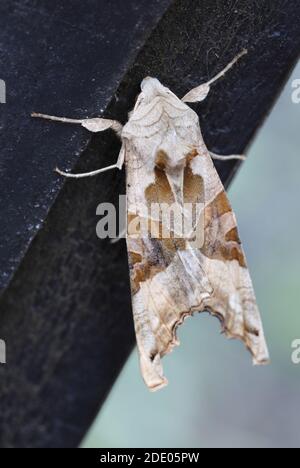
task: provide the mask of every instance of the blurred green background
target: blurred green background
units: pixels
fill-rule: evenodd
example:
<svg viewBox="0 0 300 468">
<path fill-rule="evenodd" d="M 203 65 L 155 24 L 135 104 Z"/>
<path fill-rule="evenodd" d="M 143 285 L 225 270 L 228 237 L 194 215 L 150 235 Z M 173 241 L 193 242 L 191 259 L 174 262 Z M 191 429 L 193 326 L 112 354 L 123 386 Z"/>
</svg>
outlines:
<svg viewBox="0 0 300 468">
<path fill-rule="evenodd" d="M 298 65 L 271 114 L 260 131 L 248 154 L 249 158 L 245 163 L 230 188 L 229 195 L 238 219 L 240 232 L 250 267 L 272 360 L 271 366 L 259 368 L 252 367 L 250 356 L 241 343 L 227 340 L 221 335 L 219 322 L 205 314 L 188 319 L 178 332 L 182 345 L 164 359 L 165 374 L 169 380 L 169 387 L 155 394 L 149 393 L 141 380 L 136 349 L 132 354 L 99 415 L 82 445 L 86 447 L 110 448 L 117 447 L 173 448 L 248 447 L 300 447 L 299 415 L 300 411 L 300 365 L 291 364 L 291 342 L 300 336 L 300 251 L 299 247 L 300 217 L 300 129 L 299 125 L 300 105 L 292 102 L 292 81 L 300 77 L 300 65 Z"/>
</svg>

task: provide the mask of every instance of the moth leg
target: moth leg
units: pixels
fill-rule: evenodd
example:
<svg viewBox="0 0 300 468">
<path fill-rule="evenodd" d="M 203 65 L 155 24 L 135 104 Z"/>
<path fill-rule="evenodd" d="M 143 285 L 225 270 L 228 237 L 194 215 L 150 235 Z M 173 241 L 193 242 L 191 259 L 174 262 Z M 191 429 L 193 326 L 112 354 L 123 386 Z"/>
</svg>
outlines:
<svg viewBox="0 0 300 468">
<path fill-rule="evenodd" d="M 215 153 L 211 152 L 210 151 L 210 155 L 213 160 L 229 161 L 232 160 L 242 160 L 242 161 L 246 160 L 246 156 L 244 155 L 219 155 Z"/>
<path fill-rule="evenodd" d="M 224 76 L 235 64 L 235 63 L 239 61 L 241 57 L 249 52 L 245 49 L 244 49 L 219 73 L 214 77 L 206 83 L 203 84 L 193 89 L 186 94 L 182 99 L 183 102 L 200 102 L 204 100 L 210 92 L 210 88 L 212 84 Z"/>
<path fill-rule="evenodd" d="M 114 169 L 118 169 L 121 170 L 124 164 L 125 160 L 125 150 L 123 145 L 118 158 L 116 164 L 105 167 L 91 172 L 85 173 L 76 174 L 64 172 L 57 168 L 55 170 L 58 174 L 67 178 L 73 178 L 77 179 L 90 177 L 95 176 L 101 173 L 107 172 Z"/>
<path fill-rule="evenodd" d="M 91 132 L 95 133 L 104 131 L 110 129 L 114 130 L 120 138 L 123 127 L 121 123 L 117 121 L 113 120 L 100 118 L 82 119 L 73 119 L 62 117 L 51 116 L 46 114 L 32 113 L 31 116 L 35 118 L 40 118 L 58 122 L 66 123 L 71 124 L 78 124 L 82 126 Z"/>
</svg>

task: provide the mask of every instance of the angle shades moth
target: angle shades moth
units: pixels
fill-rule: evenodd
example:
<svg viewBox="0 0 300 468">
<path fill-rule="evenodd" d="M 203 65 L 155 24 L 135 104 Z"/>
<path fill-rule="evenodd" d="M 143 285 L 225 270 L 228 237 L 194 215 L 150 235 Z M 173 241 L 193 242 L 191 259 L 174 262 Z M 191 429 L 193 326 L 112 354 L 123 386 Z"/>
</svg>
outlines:
<svg viewBox="0 0 300 468">
<path fill-rule="evenodd" d="M 78 120 L 33 113 L 32 116 L 61 122 L 79 124 L 92 132 L 99 132 L 112 128 L 122 140 L 122 148 L 116 164 L 85 174 L 70 174 L 57 169 L 58 173 L 66 177 L 79 178 L 97 175 L 106 171 L 126 166 L 128 226 L 126 237 L 129 261 L 133 314 L 142 375 L 148 388 L 153 391 L 163 387 L 167 384 L 162 367 L 162 357 L 170 352 L 178 343 L 176 331 L 186 318 L 196 312 L 207 311 L 220 319 L 226 337 L 240 339 L 252 353 L 254 365 L 268 362 L 269 357 L 261 320 L 248 268 L 237 230 L 237 222 L 220 179 L 214 166 L 213 159 L 244 159 L 240 155 L 222 156 L 208 151 L 202 136 L 198 116 L 186 103 L 203 101 L 209 94 L 212 84 L 223 76 L 247 51 L 243 50 L 224 70 L 208 82 L 192 89 L 181 100 L 155 78 L 145 78 L 141 85 L 141 91 L 126 124 L 122 126 L 118 121 L 100 118 Z M 148 216 L 146 209 L 153 204 L 163 204 L 168 207 L 175 206 L 179 211 L 179 220 L 185 224 L 188 219 L 191 233 L 201 231 L 203 235 L 195 242 L 179 229 L 178 216 L 170 222 L 162 221 L 160 214 Z M 198 215 L 187 215 L 186 204 L 199 206 Z M 155 227 L 156 236 L 150 235 L 149 222 Z"/>
</svg>

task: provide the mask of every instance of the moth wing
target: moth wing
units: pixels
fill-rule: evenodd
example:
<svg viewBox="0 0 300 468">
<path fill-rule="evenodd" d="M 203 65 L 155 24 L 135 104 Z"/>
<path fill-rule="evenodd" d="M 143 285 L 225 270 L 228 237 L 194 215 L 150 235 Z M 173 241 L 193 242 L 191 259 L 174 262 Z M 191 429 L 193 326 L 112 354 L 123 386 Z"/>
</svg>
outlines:
<svg viewBox="0 0 300 468">
<path fill-rule="evenodd" d="M 129 233 L 127 238 L 132 292 L 133 312 L 142 373 L 144 380 L 152 391 L 167 385 L 167 381 L 163 374 L 161 358 L 177 345 L 176 330 L 186 317 L 196 312 L 209 311 L 221 320 L 225 334 L 230 338 L 240 338 L 252 353 L 254 364 L 262 364 L 268 360 L 268 354 L 259 313 L 253 288 L 238 234 L 236 221 L 224 189 L 208 153 L 204 153 L 193 159 L 185 169 L 183 177 L 184 199 L 187 203 L 198 203 L 204 207 L 199 219 L 204 231 L 204 236 L 201 246 L 196 245 L 188 239 L 164 238 L 158 231 L 156 239 L 149 234 L 149 221 L 157 227 L 162 228 L 159 218 L 148 217 L 141 205 L 149 207 L 149 203 L 173 204 L 174 198 L 168 178 L 164 170 L 155 169 L 155 180 L 147 186 L 141 189 L 141 181 L 145 181 L 148 176 L 144 166 L 136 167 L 134 171 L 129 171 L 128 206 Z M 140 228 L 144 222 L 144 227 L 139 232 L 135 232 L 136 225 Z"/>
<path fill-rule="evenodd" d="M 237 222 L 226 193 L 209 154 L 206 151 L 202 158 L 197 158 L 192 161 L 192 172 L 207 175 L 204 183 L 205 191 L 204 228 L 204 241 L 200 251 L 207 277 L 214 291 L 205 302 L 205 309 L 220 318 L 225 334 L 230 338 L 237 338 L 243 341 L 252 354 L 254 364 L 266 364 L 269 360 L 269 355 L 264 335 L 262 323 L 252 283 L 245 256 L 238 233 Z"/>
<path fill-rule="evenodd" d="M 145 382 L 150 390 L 156 390 L 166 385 L 167 381 L 163 374 L 161 358 L 170 351 L 178 342 L 176 338 L 176 328 L 191 311 L 191 305 L 199 304 L 199 298 L 207 298 L 211 289 L 202 270 L 201 264 L 197 262 L 197 267 L 187 275 L 189 268 L 189 260 L 186 250 L 187 245 L 185 239 L 172 239 L 162 235 L 162 223 L 155 213 L 148 213 L 150 203 L 156 203 L 171 206 L 175 201 L 165 172 L 161 170 L 154 170 L 155 177 L 152 181 L 144 165 L 138 165 L 139 158 L 129 154 L 129 160 L 137 162 L 134 168 L 127 168 L 128 223 L 127 242 L 129 261 L 133 312 L 137 343 L 140 357 L 141 371 Z"/>
<path fill-rule="evenodd" d="M 135 121 L 126 125 L 124 135 L 128 136 L 126 150 L 128 213 L 128 224 L 127 243 L 129 259 L 133 312 L 142 375 L 150 390 L 156 390 L 166 385 L 167 381 L 163 373 L 161 358 L 179 344 L 176 335 L 177 328 L 189 316 L 196 312 L 208 311 L 221 320 L 223 330 L 227 337 L 241 339 L 252 354 L 254 364 L 262 364 L 268 361 L 268 353 L 259 312 L 244 253 L 239 239 L 236 220 L 223 186 L 215 169 L 209 153 L 203 142 L 198 125 L 191 124 L 188 129 L 179 118 L 178 126 L 176 116 L 172 117 L 177 136 L 176 140 L 168 131 L 170 119 L 166 123 L 166 130 L 162 126 L 165 122 L 160 118 L 159 129 L 156 113 L 160 111 L 158 105 L 147 108 L 147 125 Z M 185 205 L 200 207 L 192 212 L 192 234 L 196 233 L 196 238 L 186 229 L 180 230 L 180 222 L 164 221 L 159 213 L 152 210 L 153 205 L 172 208 L 175 204 L 181 206 L 181 219 L 184 225 L 187 217 Z M 172 170 L 164 166 L 167 161 L 174 160 L 175 156 L 181 165 Z M 136 125 L 140 125 L 148 135 L 142 135 Z M 176 112 L 187 112 L 176 103 Z M 163 147 L 164 151 L 156 151 Z M 191 113 L 191 122 L 194 117 Z"/>
</svg>

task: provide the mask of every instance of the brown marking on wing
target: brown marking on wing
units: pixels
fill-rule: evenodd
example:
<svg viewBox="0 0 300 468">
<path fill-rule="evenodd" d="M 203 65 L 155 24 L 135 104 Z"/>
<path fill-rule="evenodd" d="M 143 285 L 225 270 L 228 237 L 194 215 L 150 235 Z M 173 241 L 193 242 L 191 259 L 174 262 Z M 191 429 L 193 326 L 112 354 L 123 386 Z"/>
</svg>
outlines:
<svg viewBox="0 0 300 468">
<path fill-rule="evenodd" d="M 155 182 L 147 187 L 145 191 L 145 197 L 149 206 L 153 203 L 162 203 L 173 204 L 175 201 L 171 188 L 164 170 L 160 169 L 157 166 L 155 169 Z"/>
<path fill-rule="evenodd" d="M 158 169 L 163 170 L 165 169 L 168 163 L 169 158 L 166 152 L 162 150 L 159 150 L 157 153 L 156 157 L 155 164 Z"/>
<path fill-rule="evenodd" d="M 193 159 L 198 156 L 199 156 L 198 150 L 195 147 L 192 151 L 187 154 L 186 159 L 186 165 L 188 166 Z"/>
<path fill-rule="evenodd" d="M 134 267 L 135 264 L 138 264 L 142 262 L 142 255 L 135 252 L 129 252 L 130 254 L 130 258 L 129 260 L 130 266 Z"/>
<path fill-rule="evenodd" d="M 172 239 L 163 240 L 153 239 L 146 241 L 141 238 L 139 241 L 143 251 L 143 255 L 130 251 L 130 239 L 129 242 L 129 249 L 128 254 L 131 280 L 133 295 L 140 289 L 140 283 L 144 282 L 152 278 L 160 272 L 165 270 L 172 261 L 177 250 L 174 244 L 172 245 Z M 176 242 L 173 239 L 173 244 Z"/>
<path fill-rule="evenodd" d="M 170 253 L 172 256 L 169 263 L 170 264 L 175 254 L 178 250 L 185 250 L 186 248 L 186 241 L 185 239 L 177 238 L 164 238 L 166 239 L 161 239 L 160 242 L 164 251 Z"/>
<path fill-rule="evenodd" d="M 214 200 L 206 207 L 205 212 L 206 225 L 210 225 L 212 221 L 219 218 L 223 215 L 229 212 L 233 212 L 231 207 L 225 191 L 222 191 L 222 192 L 218 194 Z"/>
<path fill-rule="evenodd" d="M 240 266 L 246 268 L 247 268 L 247 266 L 244 254 L 240 246 L 239 246 L 235 244 L 229 243 L 225 245 L 220 245 L 220 249 L 221 257 L 222 258 L 229 261 L 236 260 L 237 260 Z"/>
<path fill-rule="evenodd" d="M 175 198 L 164 170 L 155 167 L 155 183 L 148 186 L 145 192 L 145 197 L 147 201 L 148 207 L 150 209 L 152 203 L 173 205 L 175 202 Z M 156 221 L 150 220 L 158 234 L 156 239 L 160 244 L 162 253 L 166 252 L 167 258 L 169 253 L 172 254 L 172 259 L 177 250 L 186 248 L 186 243 L 184 239 L 179 239 L 175 237 L 173 232 L 168 232 L 168 237 L 163 236 L 163 229 L 161 221 Z"/>
<path fill-rule="evenodd" d="M 233 227 L 229 232 L 228 231 L 225 237 L 226 242 L 235 242 L 241 245 L 241 241 L 239 236 L 237 227 Z"/>
<path fill-rule="evenodd" d="M 130 229 L 129 232 L 128 246 L 129 254 L 129 261 L 131 273 L 131 278 L 133 294 L 139 290 L 140 284 L 152 278 L 160 272 L 165 270 L 172 262 L 177 251 L 187 249 L 186 240 L 181 238 L 175 238 L 172 231 L 163 236 L 163 229 L 161 221 L 156 221 L 148 219 L 148 223 L 149 237 L 145 239 L 142 235 L 138 240 L 142 254 L 137 256 L 135 252 L 130 252 Z M 157 155 L 155 173 L 155 182 L 147 187 L 145 191 L 145 197 L 149 210 L 153 203 L 173 205 L 176 202 L 163 167 L 167 163 L 168 155 L 161 150 Z M 138 224 L 137 215 L 128 215 L 128 225 L 133 222 Z M 151 229 L 151 225 L 157 234 L 157 237 L 150 237 Z M 187 191 L 197 190 L 194 182 L 194 186 L 189 186 Z M 186 196 L 192 197 L 188 191 Z"/>
<path fill-rule="evenodd" d="M 147 240 L 142 238 L 139 239 L 140 249 L 144 254 L 137 253 L 130 250 L 130 238 L 128 241 L 128 247 L 129 265 L 130 269 L 133 294 L 138 291 L 141 283 L 146 281 L 167 268 L 172 262 L 177 251 L 186 249 L 186 243 L 185 239 L 164 238 L 148 238 Z"/>
<path fill-rule="evenodd" d="M 152 278 L 157 274 L 164 271 L 165 267 L 160 266 L 152 265 L 150 261 L 146 260 L 146 261 L 142 263 L 138 263 L 133 266 L 133 270 L 131 276 L 131 280 L 132 294 L 136 294 L 140 288 L 140 284 Z M 129 251 L 129 264 L 131 269 L 131 254 Z"/>
<path fill-rule="evenodd" d="M 193 173 L 189 164 L 184 171 L 184 203 L 204 203 L 204 183 L 202 177 Z"/>
<path fill-rule="evenodd" d="M 153 238 L 146 240 L 142 238 L 140 240 L 143 250 L 143 257 L 130 252 L 129 247 L 129 261 L 132 274 L 132 288 L 134 292 L 138 291 L 141 283 L 150 279 L 160 272 L 165 270 L 172 262 L 177 251 L 187 249 L 187 239 L 178 238 L 174 238 L 174 233 L 168 233 L 169 237 L 163 237 L 162 223 L 158 221 L 150 221 L 155 225 L 155 230 L 158 234 L 157 238 Z M 145 193 L 148 208 L 150 208 L 152 203 L 163 203 L 172 205 L 175 201 L 171 188 L 164 169 L 168 160 L 168 155 L 162 151 L 158 151 L 156 159 L 155 178 L 155 182 L 146 188 Z M 184 169 L 184 199 L 185 203 L 204 203 L 204 183 L 201 176 L 193 174 L 189 163 Z M 198 156 L 198 151 L 194 150 L 188 156 L 189 161 Z M 134 220 L 134 215 L 129 217 L 128 223 Z"/>
<path fill-rule="evenodd" d="M 148 204 L 155 203 L 166 203 L 172 205 L 175 201 L 174 196 L 165 172 L 165 168 L 168 160 L 168 155 L 163 151 L 159 151 L 156 158 L 155 177 L 155 182 L 146 188 L 145 193 L 145 197 L 148 203 Z M 204 185 L 202 177 L 193 173 L 189 163 L 193 158 L 198 156 L 198 151 L 194 150 L 186 157 L 187 164 L 184 170 L 184 199 L 185 203 L 204 203 Z"/>
<path fill-rule="evenodd" d="M 205 209 L 205 237 L 204 244 L 201 250 L 202 253 L 209 258 L 227 261 L 237 260 L 241 267 L 247 268 L 246 261 L 236 227 L 227 232 L 224 232 L 222 221 L 222 216 L 232 213 L 233 216 L 232 210 L 225 191 L 219 194 Z"/>
</svg>

